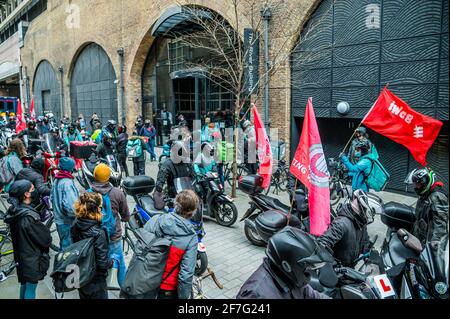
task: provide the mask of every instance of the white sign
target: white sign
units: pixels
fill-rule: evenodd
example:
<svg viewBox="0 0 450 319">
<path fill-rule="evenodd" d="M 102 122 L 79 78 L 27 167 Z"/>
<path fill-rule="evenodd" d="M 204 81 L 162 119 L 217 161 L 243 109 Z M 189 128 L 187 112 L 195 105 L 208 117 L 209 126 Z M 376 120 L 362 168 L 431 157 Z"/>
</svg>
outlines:
<svg viewBox="0 0 450 319">
<path fill-rule="evenodd" d="M 386 274 L 382 274 L 374 277 L 373 278 L 377 288 L 380 294 L 382 299 L 385 299 L 396 295 L 394 288 Z"/>
</svg>

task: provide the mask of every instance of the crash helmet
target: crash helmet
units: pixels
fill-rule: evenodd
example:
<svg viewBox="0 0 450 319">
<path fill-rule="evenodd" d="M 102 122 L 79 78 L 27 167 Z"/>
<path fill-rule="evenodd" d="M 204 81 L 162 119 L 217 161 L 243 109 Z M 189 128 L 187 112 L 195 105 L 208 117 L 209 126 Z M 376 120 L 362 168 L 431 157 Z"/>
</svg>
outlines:
<svg viewBox="0 0 450 319">
<path fill-rule="evenodd" d="M 242 125 L 242 128 L 244 131 L 247 130 L 250 126 L 251 128 L 252 124 L 249 120 L 245 120 Z"/>
<path fill-rule="evenodd" d="M 371 207 L 370 209 L 368 194 L 367 196 L 366 192 L 361 189 L 357 189 L 352 193 L 351 204 L 352 208 L 356 214 L 357 213 L 366 223 L 369 219 L 371 215 Z"/>
<path fill-rule="evenodd" d="M 44 116 L 38 116 L 37 118 L 37 122 L 40 123 L 44 121 Z"/>
<path fill-rule="evenodd" d="M 70 123 L 68 127 L 69 132 L 72 134 L 75 132 L 76 127 L 77 127 L 75 123 Z"/>
<path fill-rule="evenodd" d="M 366 128 L 362 126 L 361 126 L 357 128 L 356 132 L 362 134 L 360 135 L 365 135 L 367 132 Z"/>
<path fill-rule="evenodd" d="M 295 227 L 287 226 L 270 238 L 265 252 L 269 260 L 271 266 L 279 270 L 283 275 L 289 285 L 301 288 L 308 284 L 314 271 L 322 267 L 326 264 L 334 261 L 333 257 L 323 248 L 319 246 L 311 235 Z"/>
<path fill-rule="evenodd" d="M 112 133 L 107 131 L 103 131 L 102 136 L 102 142 L 106 145 L 111 145 L 112 143 L 113 137 Z"/>
<path fill-rule="evenodd" d="M 15 117 L 11 115 L 9 117 L 9 122 L 14 122 L 15 121 Z"/>
<path fill-rule="evenodd" d="M 119 134 L 126 133 L 127 131 L 127 127 L 124 125 L 120 125 L 118 128 L 118 132 Z"/>
<path fill-rule="evenodd" d="M 201 150 L 202 152 L 206 149 L 207 154 L 210 154 L 212 157 L 214 150 L 214 145 L 208 142 L 203 142 L 201 145 Z M 208 151 L 209 149 L 209 153 Z"/>
<path fill-rule="evenodd" d="M 414 189 L 417 195 L 422 195 L 428 192 L 436 181 L 436 176 L 433 170 L 426 168 L 416 168 L 408 174 L 407 179 L 404 181 L 408 184 L 414 185 Z"/>
<path fill-rule="evenodd" d="M 190 161 L 190 153 L 185 143 L 179 140 L 177 140 L 172 143 L 171 148 L 170 157 L 173 163 L 177 164 L 182 163 L 189 163 Z"/>
<path fill-rule="evenodd" d="M 59 128 L 57 127 L 53 127 L 50 129 L 50 133 L 54 133 L 59 134 Z"/>
<path fill-rule="evenodd" d="M 27 124 L 27 127 L 32 130 L 36 128 L 36 122 L 34 120 L 30 120 Z"/>
<path fill-rule="evenodd" d="M 43 118 L 43 122 L 46 124 L 50 123 L 49 122 L 49 117 L 48 116 L 44 116 Z"/>
<path fill-rule="evenodd" d="M 370 143 L 368 139 L 364 138 L 360 140 L 359 139 L 355 146 L 356 151 L 358 149 L 362 150 L 361 151 L 361 154 L 364 155 L 369 153 L 370 149 Z"/>
</svg>

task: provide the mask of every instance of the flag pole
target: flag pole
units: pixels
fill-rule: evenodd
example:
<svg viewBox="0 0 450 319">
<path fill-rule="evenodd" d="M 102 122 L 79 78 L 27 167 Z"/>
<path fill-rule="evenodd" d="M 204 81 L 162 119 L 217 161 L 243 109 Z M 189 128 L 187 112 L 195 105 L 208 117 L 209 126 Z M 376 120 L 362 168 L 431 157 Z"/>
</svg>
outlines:
<svg viewBox="0 0 450 319">
<path fill-rule="evenodd" d="M 287 225 L 289 225 L 290 219 L 292 218 L 290 218 L 292 214 L 293 203 L 295 199 L 295 191 L 297 187 L 298 180 L 299 179 L 295 178 L 294 190 L 293 191 L 291 203 L 290 205 L 291 207 L 289 211 L 289 217 L 287 223 Z"/>
</svg>

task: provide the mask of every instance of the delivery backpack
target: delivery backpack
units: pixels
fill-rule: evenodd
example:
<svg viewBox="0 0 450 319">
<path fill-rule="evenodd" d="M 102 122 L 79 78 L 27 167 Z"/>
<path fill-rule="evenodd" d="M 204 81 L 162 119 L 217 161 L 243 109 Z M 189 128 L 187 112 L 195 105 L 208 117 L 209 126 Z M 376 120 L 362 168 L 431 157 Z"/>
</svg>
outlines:
<svg viewBox="0 0 450 319">
<path fill-rule="evenodd" d="M 82 287 L 91 282 L 96 272 L 96 262 L 93 242 L 94 238 L 90 237 L 72 244 L 55 255 L 53 271 L 50 276 L 52 276 L 54 288 L 56 293 L 62 293 L 72 291 Z"/>
<path fill-rule="evenodd" d="M 132 139 L 134 140 L 129 140 L 126 147 L 126 151 L 127 153 L 129 158 L 137 158 L 141 156 L 142 156 L 143 152 L 142 145 L 142 141 L 139 139 Z"/>
<path fill-rule="evenodd" d="M 372 189 L 375 191 L 383 191 L 385 188 L 390 178 L 390 175 L 380 162 L 376 159 L 368 158 L 367 159 L 371 161 L 371 168 L 369 172 L 366 177 L 366 181 L 365 181 L 367 185 L 369 190 Z"/>
<path fill-rule="evenodd" d="M 101 194 L 102 198 L 102 215 L 103 215 L 101 223 L 102 227 L 106 229 L 107 233 L 107 238 L 110 239 L 112 235 L 114 235 L 116 231 L 116 221 L 111 207 L 111 203 L 109 195 L 109 193 L 105 193 L 107 194 Z M 94 192 L 91 188 L 87 191 L 91 193 Z"/>
<path fill-rule="evenodd" d="M 9 162 L 10 155 L 7 156 L 4 156 L 4 157 L 0 159 L 0 185 L 7 185 L 14 179 L 14 175 L 12 174 L 11 169 Z"/>
<path fill-rule="evenodd" d="M 163 279 L 163 277 L 171 245 L 172 245 L 172 239 L 160 237 L 142 228 L 136 230 L 137 241 L 136 241 L 134 254 L 131 260 L 124 279 L 121 289 L 120 297 L 127 299 L 155 299 L 158 295 L 161 283 L 171 275 L 176 268 L 181 264 L 179 263 L 171 269 Z"/>
</svg>

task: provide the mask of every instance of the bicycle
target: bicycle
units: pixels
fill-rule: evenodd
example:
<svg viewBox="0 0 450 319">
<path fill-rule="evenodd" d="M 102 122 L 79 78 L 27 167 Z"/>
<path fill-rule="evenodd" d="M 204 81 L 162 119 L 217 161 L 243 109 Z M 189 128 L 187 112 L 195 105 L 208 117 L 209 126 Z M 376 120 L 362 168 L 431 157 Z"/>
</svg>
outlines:
<svg viewBox="0 0 450 319">
<path fill-rule="evenodd" d="M 0 228 L 0 282 L 4 281 L 9 278 L 9 275 L 15 270 L 16 264 L 14 258 L 14 254 L 11 236 L 10 232 L 9 227 L 5 226 Z M 0 213 L 0 220 L 3 220 L 5 215 L 1 210 Z"/>
<path fill-rule="evenodd" d="M 192 289 L 192 298 L 195 299 L 208 299 L 208 297 L 204 294 L 203 290 L 202 281 L 206 278 L 210 276 L 218 288 L 222 290 L 224 288 L 222 284 L 220 283 L 215 275 L 215 273 L 210 269 L 212 268 L 208 267 L 206 272 L 203 275 L 199 276 L 194 276 L 193 280 Z"/>
<path fill-rule="evenodd" d="M 278 163 L 277 169 L 273 173 L 271 178 L 271 182 L 268 188 L 266 189 L 265 194 L 268 195 L 273 186 L 273 189 L 272 194 L 274 194 L 278 195 L 279 191 L 284 192 L 288 189 L 289 177 L 289 169 L 285 161 L 286 160 L 280 160 Z"/>
<path fill-rule="evenodd" d="M 351 196 L 351 194 L 347 186 L 350 182 L 350 178 L 346 169 L 342 162 L 337 161 L 333 158 L 328 158 L 328 165 L 331 171 L 330 180 L 330 202 L 332 206 L 333 206 L 340 202 L 340 200 L 347 197 L 347 198 Z"/>
<path fill-rule="evenodd" d="M 225 181 L 226 181 L 231 188 L 233 181 L 233 164 L 231 163 L 225 163 L 224 166 L 224 173 L 223 171 Z M 237 179 L 238 181 L 241 176 L 249 175 L 250 171 L 248 167 L 247 167 L 245 163 L 239 163 L 237 167 Z"/>
</svg>

